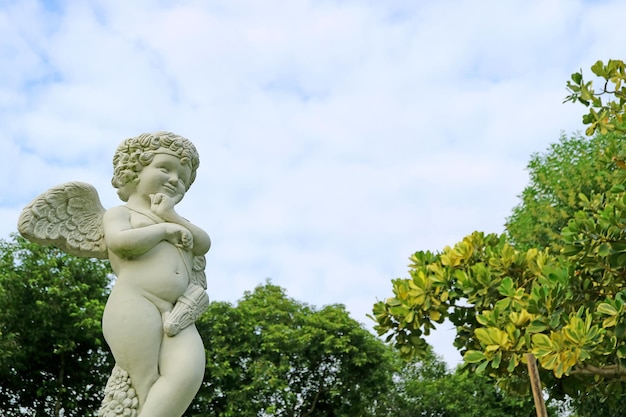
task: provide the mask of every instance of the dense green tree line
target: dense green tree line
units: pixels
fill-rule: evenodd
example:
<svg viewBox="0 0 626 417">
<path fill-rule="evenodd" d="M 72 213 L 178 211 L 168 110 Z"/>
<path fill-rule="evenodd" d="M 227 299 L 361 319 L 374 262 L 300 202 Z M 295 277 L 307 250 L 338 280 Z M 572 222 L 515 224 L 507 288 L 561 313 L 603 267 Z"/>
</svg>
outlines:
<svg viewBox="0 0 626 417">
<path fill-rule="evenodd" d="M 535 417 L 535 413 L 532 398 L 527 396 L 512 396 L 495 386 L 492 380 L 485 375 L 468 372 L 460 367 L 453 371 L 448 370 L 444 361 L 429 349 L 421 359 L 414 358 L 404 362 L 396 378 L 397 385 L 391 394 L 390 417 L 412 417 L 416 416 L 439 417 L 499 417 L 503 416 L 514 417 Z M 558 408 L 554 405 L 547 408 L 550 416 L 557 415 Z"/>
<path fill-rule="evenodd" d="M 196 415 L 217 416 L 240 415 L 313 416 L 344 415 L 374 416 L 384 404 L 384 393 L 391 389 L 393 369 L 389 350 L 370 333 L 350 317 L 342 305 L 330 305 L 319 310 L 289 298 L 280 287 L 267 283 L 246 294 L 235 306 L 222 302 L 214 302 L 198 323 L 198 327 L 207 344 L 207 378 L 192 409 Z"/>
<path fill-rule="evenodd" d="M 186 416 L 378 416 L 382 417 L 417 415 L 465 417 L 470 409 L 481 415 L 506 415 L 523 416 L 531 408 L 528 402 L 507 398 L 486 380 L 467 373 L 447 371 L 441 360 L 432 356 L 427 364 L 401 362 L 394 351 L 349 316 L 343 305 L 330 305 L 319 309 L 288 297 L 283 289 L 268 282 L 247 293 L 236 304 L 214 301 L 197 323 L 205 344 L 207 360 L 205 380 Z M 101 335 L 100 319 L 109 289 L 114 279 L 106 262 L 73 257 L 54 248 L 35 245 L 15 236 L 9 241 L 0 241 L 0 405 L 3 416 L 79 416 L 94 415 L 99 406 L 104 385 L 112 367 L 112 359 Z"/>
<path fill-rule="evenodd" d="M 100 322 L 109 287 L 110 279 L 108 264 L 98 261 L 70 256 L 55 248 L 34 244 L 15 236 L 13 241 L 0 241 L 0 407 L 3 416 L 58 416 L 62 409 L 65 416 L 84 416 L 84 410 L 94 410 L 101 402 L 101 392 L 112 367 L 112 361 L 102 336 Z"/>
</svg>

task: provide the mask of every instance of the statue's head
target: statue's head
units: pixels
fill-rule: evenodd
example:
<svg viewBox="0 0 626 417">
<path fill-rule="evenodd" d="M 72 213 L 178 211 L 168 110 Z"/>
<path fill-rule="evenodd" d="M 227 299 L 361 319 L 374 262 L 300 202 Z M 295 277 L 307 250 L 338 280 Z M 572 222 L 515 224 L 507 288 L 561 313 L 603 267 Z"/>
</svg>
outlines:
<svg viewBox="0 0 626 417">
<path fill-rule="evenodd" d="M 182 164 L 188 164 L 191 168 L 191 174 L 187 190 L 195 179 L 199 161 L 198 153 L 194 145 L 188 139 L 169 132 L 158 132 L 156 133 L 147 133 L 124 140 L 118 147 L 113 158 L 114 171 L 112 181 L 112 185 L 118 190 L 118 194 L 122 201 L 127 201 L 140 172 L 145 166 L 149 165 L 156 154 L 165 153 L 179 157 Z"/>
</svg>

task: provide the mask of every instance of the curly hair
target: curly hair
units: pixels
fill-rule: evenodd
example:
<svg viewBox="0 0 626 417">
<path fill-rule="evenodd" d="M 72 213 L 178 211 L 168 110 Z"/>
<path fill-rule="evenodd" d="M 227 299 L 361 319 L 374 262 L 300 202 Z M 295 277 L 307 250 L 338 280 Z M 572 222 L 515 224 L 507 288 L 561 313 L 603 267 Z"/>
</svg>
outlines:
<svg viewBox="0 0 626 417">
<path fill-rule="evenodd" d="M 195 179 L 199 161 L 198 153 L 194 145 L 188 139 L 170 132 L 145 133 L 125 140 L 118 146 L 113 158 L 113 164 L 114 170 L 111 182 L 122 201 L 127 201 L 130 195 L 131 189 L 130 185 L 134 184 L 140 171 L 146 166 L 150 164 L 155 155 L 163 151 L 178 156 L 183 164 L 190 164 L 192 170 L 189 182 L 186 186 L 188 190 Z"/>
</svg>

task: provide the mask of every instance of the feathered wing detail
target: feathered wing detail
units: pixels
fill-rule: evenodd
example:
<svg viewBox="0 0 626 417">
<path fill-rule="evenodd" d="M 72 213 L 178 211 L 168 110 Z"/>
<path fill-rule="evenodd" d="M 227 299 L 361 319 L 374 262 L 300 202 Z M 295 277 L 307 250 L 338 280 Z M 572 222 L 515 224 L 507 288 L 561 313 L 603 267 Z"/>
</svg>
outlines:
<svg viewBox="0 0 626 417">
<path fill-rule="evenodd" d="M 92 185 L 81 182 L 68 182 L 52 188 L 37 197 L 23 209 L 18 221 L 18 231 L 28 240 L 45 245 L 54 245 L 73 255 L 84 257 L 92 257 L 102 259 L 108 258 L 107 248 L 104 240 L 103 217 L 105 210 L 100 201 L 97 191 Z"/>
<path fill-rule="evenodd" d="M 191 276 L 191 283 L 195 284 L 201 287 L 205 290 L 207 289 L 207 283 L 205 271 L 206 263 L 206 257 L 203 255 L 198 255 L 193 258 L 193 262 Z"/>
</svg>

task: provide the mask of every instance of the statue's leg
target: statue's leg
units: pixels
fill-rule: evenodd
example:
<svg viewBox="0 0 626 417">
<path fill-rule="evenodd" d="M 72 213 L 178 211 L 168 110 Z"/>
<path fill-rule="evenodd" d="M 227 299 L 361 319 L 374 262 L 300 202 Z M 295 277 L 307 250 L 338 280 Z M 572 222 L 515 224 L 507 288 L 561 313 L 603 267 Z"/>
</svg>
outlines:
<svg viewBox="0 0 626 417">
<path fill-rule="evenodd" d="M 205 354 L 203 344 L 194 324 L 184 329 L 174 337 L 164 336 L 161 346 L 161 353 L 159 365 L 160 375 L 157 381 L 152 385 L 147 399 L 140 412 L 140 416 L 159 417 L 178 417 L 182 416 L 200 387 L 204 375 L 205 365 Z"/>
<path fill-rule="evenodd" d="M 103 333 L 117 364 L 129 374 L 138 398 L 140 409 L 145 402 L 151 387 L 159 377 L 159 354 L 163 335 L 161 313 L 151 301 L 140 295 L 126 294 L 121 295 L 117 294 L 111 295 L 107 303 L 103 317 Z"/>
</svg>

